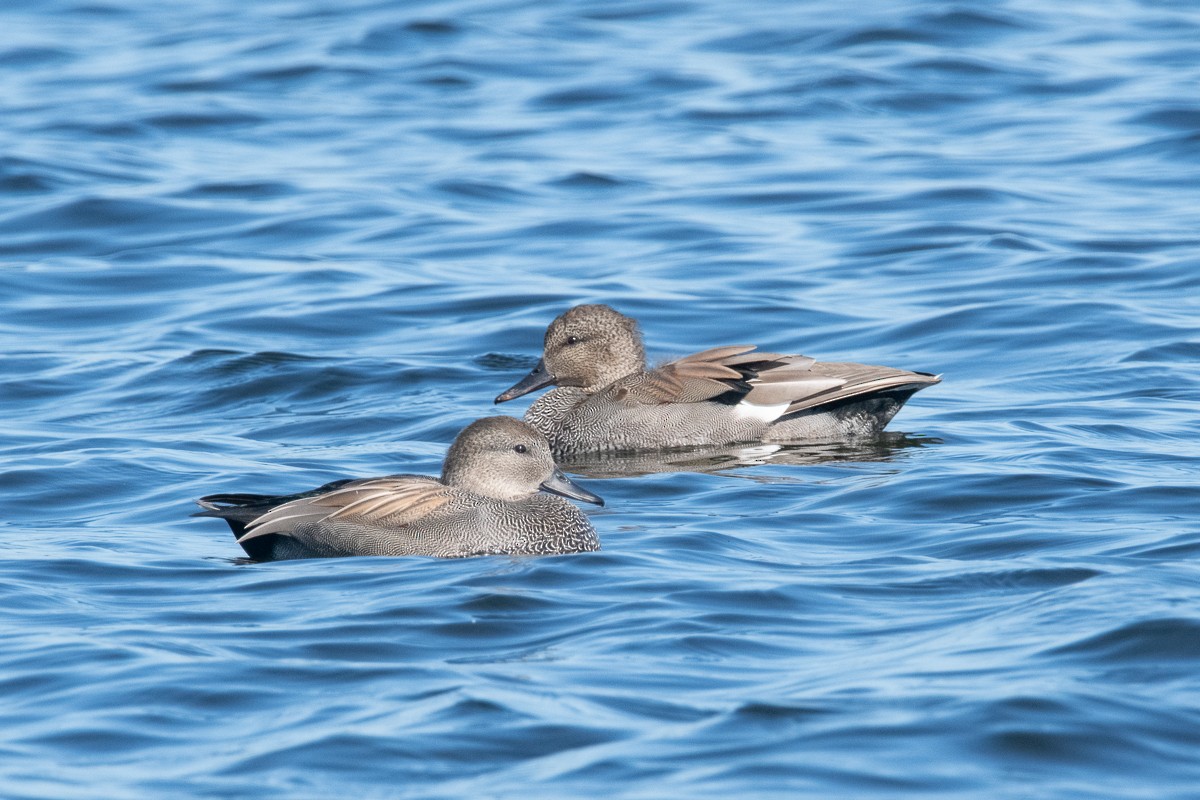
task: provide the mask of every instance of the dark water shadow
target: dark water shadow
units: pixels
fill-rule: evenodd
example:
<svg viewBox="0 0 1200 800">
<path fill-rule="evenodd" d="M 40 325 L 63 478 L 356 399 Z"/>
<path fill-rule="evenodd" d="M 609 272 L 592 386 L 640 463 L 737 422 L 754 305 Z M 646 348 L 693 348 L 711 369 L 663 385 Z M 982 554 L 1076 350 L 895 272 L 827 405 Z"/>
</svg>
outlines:
<svg viewBox="0 0 1200 800">
<path fill-rule="evenodd" d="M 834 442 L 812 443 L 756 443 L 659 451 L 583 454 L 559 458 L 559 464 L 566 471 L 589 478 L 617 478 L 671 472 L 719 473 L 724 471 L 767 464 L 805 466 L 842 462 L 874 462 L 891 461 L 910 449 L 942 444 L 942 440 L 934 437 L 912 436 L 902 433 L 885 432 L 877 437 Z"/>
</svg>

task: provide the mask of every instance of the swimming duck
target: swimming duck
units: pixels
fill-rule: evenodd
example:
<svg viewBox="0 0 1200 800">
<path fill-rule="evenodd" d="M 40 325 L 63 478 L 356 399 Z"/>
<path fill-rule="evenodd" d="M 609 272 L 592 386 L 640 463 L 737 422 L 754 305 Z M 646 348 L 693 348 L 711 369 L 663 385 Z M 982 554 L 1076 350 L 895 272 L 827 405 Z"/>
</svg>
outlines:
<svg viewBox="0 0 1200 800">
<path fill-rule="evenodd" d="M 556 386 L 530 405 L 524 419 L 546 436 L 556 457 L 591 451 L 630 451 L 760 441 L 824 441 L 879 433 L 914 392 L 941 381 L 938 375 L 856 363 L 820 362 L 806 356 L 759 352 L 754 345 L 730 345 L 705 350 L 655 368 L 647 368 L 642 337 L 636 321 L 605 304 L 576 305 L 552 321 L 546 333 L 542 358 L 529 374 L 495 399 L 498 404 L 550 385 Z"/>
<path fill-rule="evenodd" d="M 602 498 L 570 481 L 556 466 L 546 438 L 533 427 L 515 418 L 498 416 L 476 420 L 459 434 L 447 452 L 441 477 L 402 475 L 332 482 L 311 491 L 290 495 L 214 494 L 197 501 L 205 509 L 193 515 L 225 519 L 245 551 L 253 559 L 262 561 L 360 555 L 463 557 L 488 554 L 543 555 L 599 550 L 599 540 L 587 517 L 571 504 L 544 491 L 603 506 Z"/>
</svg>

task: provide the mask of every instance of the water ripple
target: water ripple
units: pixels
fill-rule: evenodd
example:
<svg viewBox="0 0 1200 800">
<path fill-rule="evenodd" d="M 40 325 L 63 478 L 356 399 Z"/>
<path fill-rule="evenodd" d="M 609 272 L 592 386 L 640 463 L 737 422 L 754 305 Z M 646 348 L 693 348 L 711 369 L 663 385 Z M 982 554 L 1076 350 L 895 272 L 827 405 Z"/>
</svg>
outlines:
<svg viewBox="0 0 1200 800">
<path fill-rule="evenodd" d="M 1197 783 L 1195 559 L 1199 553 L 1195 401 L 1200 400 L 1196 186 L 1200 15 L 1186 3 L 1129 3 L 1116 15 L 1082 4 L 868 4 L 849 16 L 842 5 L 643 0 L 608 3 L 203 3 L 154 14 L 146 7 L 50 1 L 1 8 L 0 307 L 1 483 L 8 556 L 0 564 L 0 685 L 5 697 L 0 777 L 4 797 L 315 796 L 797 797 L 1193 797 Z M 575 302 L 608 302 L 639 318 L 654 362 L 727 342 L 944 373 L 945 382 L 916 396 L 879 440 L 782 448 L 738 447 L 578 460 L 565 466 L 599 486 L 609 505 L 592 513 L 602 552 L 544 559 L 360 559 L 248 564 L 227 529 L 188 515 L 209 491 L 297 491 L 340 477 L 439 470 L 446 443 L 471 419 L 497 412 L 490 399 L 535 364 L 547 321 Z"/>
</svg>

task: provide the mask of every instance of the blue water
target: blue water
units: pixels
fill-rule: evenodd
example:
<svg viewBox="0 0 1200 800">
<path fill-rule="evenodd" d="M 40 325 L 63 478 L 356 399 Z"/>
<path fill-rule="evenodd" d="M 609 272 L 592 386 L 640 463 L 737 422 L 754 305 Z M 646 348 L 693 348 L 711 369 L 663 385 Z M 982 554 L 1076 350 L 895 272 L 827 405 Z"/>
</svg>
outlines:
<svg viewBox="0 0 1200 800">
<path fill-rule="evenodd" d="M 1200 9 L 1192 2 L 736 2 L 728 0 L 125 3 L 29 0 L 0 6 L 0 526 L 0 796 L 7 798 L 279 797 L 698 798 L 1194 798 L 1200 795 Z M 729 343 L 943 373 L 945 382 L 915 396 L 879 442 L 680 462 L 580 465 L 580 481 L 609 501 L 593 515 L 603 552 L 554 558 L 348 559 L 250 565 L 219 521 L 189 518 L 194 497 L 216 491 L 299 491 L 338 477 L 437 471 L 447 443 L 536 361 L 544 325 L 567 306 L 605 301 L 640 319 L 655 359 Z"/>
</svg>

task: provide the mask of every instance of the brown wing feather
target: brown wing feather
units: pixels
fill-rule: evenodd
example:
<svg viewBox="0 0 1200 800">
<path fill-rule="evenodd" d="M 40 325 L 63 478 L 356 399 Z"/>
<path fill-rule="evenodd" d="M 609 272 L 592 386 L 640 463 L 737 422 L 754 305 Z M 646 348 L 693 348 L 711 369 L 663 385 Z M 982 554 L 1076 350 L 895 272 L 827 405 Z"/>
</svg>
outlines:
<svg viewBox="0 0 1200 800">
<path fill-rule="evenodd" d="M 326 519 L 338 519 L 348 522 L 399 528 L 415 522 L 438 508 L 452 497 L 453 489 L 431 478 L 416 476 L 399 476 L 358 481 L 329 493 L 286 503 L 271 510 L 246 526 L 246 532 L 238 541 L 243 541 L 272 533 L 287 534 L 303 522 L 319 522 Z"/>
<path fill-rule="evenodd" d="M 646 405 L 704 402 L 732 392 L 743 393 L 747 402 L 764 406 L 787 406 L 784 415 L 855 397 L 908 387 L 919 388 L 939 381 L 934 376 L 886 367 L 851 363 L 818 362 L 807 356 L 760 352 L 750 345 L 731 345 L 712 348 L 687 356 L 658 368 L 618 381 L 613 387 L 614 399 Z"/>
<path fill-rule="evenodd" d="M 775 366 L 804 362 L 810 364 L 815 360 L 805 356 L 795 355 L 788 355 L 759 351 L 755 351 L 741 355 L 728 357 L 721 360 L 722 365 L 733 367 L 745 366 L 757 369 L 761 368 L 766 369 Z"/>
<path fill-rule="evenodd" d="M 726 379 L 738 380 L 742 378 L 742 373 L 725 365 L 714 362 L 678 362 L 672 366 L 672 371 L 676 377 L 682 380 L 687 379 L 713 379 L 717 380 Z"/>
<path fill-rule="evenodd" d="M 648 405 L 703 402 L 733 391 L 748 391 L 743 382 L 753 371 L 752 365 L 770 363 L 781 357 L 768 353 L 748 355 L 757 348 L 753 345 L 729 345 L 713 348 L 689 355 L 655 369 L 624 379 L 614 385 L 616 399 Z"/>
<path fill-rule="evenodd" d="M 697 361 L 718 362 L 747 353 L 756 349 L 756 345 L 726 345 L 712 348 L 682 357 L 673 363 L 677 364 Z"/>
<path fill-rule="evenodd" d="M 386 522 L 389 526 L 400 527 L 424 516 L 450 499 L 450 490 L 444 485 L 432 481 L 428 483 L 415 483 L 358 499 L 331 514 L 330 518 L 350 520 L 376 524 Z"/>
</svg>

